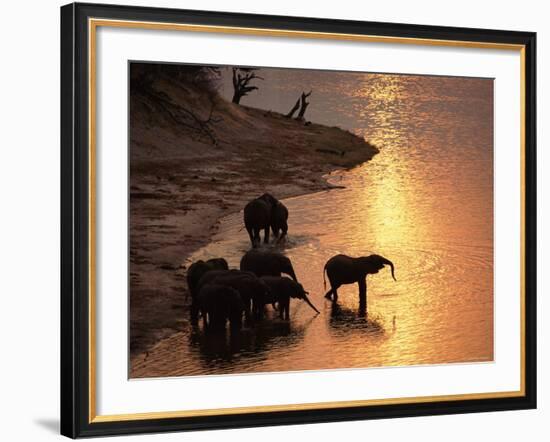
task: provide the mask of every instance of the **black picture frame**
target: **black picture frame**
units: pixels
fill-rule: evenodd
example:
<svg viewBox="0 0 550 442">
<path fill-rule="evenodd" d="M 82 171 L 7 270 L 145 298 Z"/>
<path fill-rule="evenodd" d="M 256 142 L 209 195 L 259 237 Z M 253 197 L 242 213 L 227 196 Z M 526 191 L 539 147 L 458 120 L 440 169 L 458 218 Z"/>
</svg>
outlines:
<svg viewBox="0 0 550 442">
<path fill-rule="evenodd" d="M 108 435 L 312 423 L 413 416 L 418 416 L 536 408 L 536 103 L 536 34 L 531 32 L 516 32 L 508 31 L 290 17 L 183 10 L 174 9 L 74 3 L 61 7 L 61 433 L 70 438 Z M 525 332 L 524 337 L 524 396 L 348 407 L 326 408 L 315 410 L 295 410 L 211 416 L 159 418 L 97 422 L 90 421 L 89 334 L 90 330 L 89 315 L 89 186 L 88 176 L 89 102 L 88 94 L 89 18 L 98 18 L 168 23 L 175 23 L 344 34 L 366 35 L 520 45 L 524 46 L 524 79 L 525 83 L 524 122 L 524 178 L 524 293 Z"/>
</svg>

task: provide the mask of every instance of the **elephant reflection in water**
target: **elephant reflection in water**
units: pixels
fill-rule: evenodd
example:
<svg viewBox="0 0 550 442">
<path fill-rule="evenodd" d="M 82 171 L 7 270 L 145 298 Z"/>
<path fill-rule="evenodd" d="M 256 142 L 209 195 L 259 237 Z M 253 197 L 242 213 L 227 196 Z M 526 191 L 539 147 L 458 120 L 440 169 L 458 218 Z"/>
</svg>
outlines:
<svg viewBox="0 0 550 442">
<path fill-rule="evenodd" d="M 378 318 L 368 315 L 366 312 L 359 309 L 359 313 L 355 310 L 349 308 L 337 303 L 332 303 L 328 322 L 330 331 L 346 336 L 352 333 L 358 333 L 370 335 L 377 335 L 384 334 L 385 332 L 383 321 Z"/>
<path fill-rule="evenodd" d="M 236 368 L 243 369 L 240 365 L 235 365 L 236 361 L 253 364 L 257 361 L 269 359 L 269 351 L 284 348 L 289 348 L 297 345 L 304 337 L 306 331 L 313 318 L 302 324 L 296 326 L 290 322 L 271 321 L 262 323 L 253 328 L 230 333 L 226 331 L 215 334 L 203 333 L 197 330 L 190 335 L 190 345 L 198 349 L 201 361 L 208 367 L 216 370 L 216 373 L 224 372 L 228 373 L 234 372 Z"/>
</svg>

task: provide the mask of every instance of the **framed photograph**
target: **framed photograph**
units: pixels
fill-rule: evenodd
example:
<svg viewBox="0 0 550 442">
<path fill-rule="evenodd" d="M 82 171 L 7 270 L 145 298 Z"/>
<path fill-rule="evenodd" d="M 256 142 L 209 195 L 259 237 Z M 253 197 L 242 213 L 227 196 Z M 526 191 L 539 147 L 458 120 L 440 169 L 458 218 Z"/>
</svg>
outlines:
<svg viewBox="0 0 550 442">
<path fill-rule="evenodd" d="M 72 437 L 289 424 L 536 408 L 535 33 L 87 4 L 72 4 L 61 7 L 61 433 Z"/>
</svg>

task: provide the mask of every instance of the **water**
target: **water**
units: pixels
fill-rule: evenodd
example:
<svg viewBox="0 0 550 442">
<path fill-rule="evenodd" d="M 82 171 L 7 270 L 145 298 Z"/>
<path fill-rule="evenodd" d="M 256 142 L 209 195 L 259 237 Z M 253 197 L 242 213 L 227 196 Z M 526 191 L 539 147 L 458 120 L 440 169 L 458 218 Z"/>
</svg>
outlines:
<svg viewBox="0 0 550 442">
<path fill-rule="evenodd" d="M 314 89 L 307 117 L 311 120 L 352 130 L 381 148 L 381 152 L 373 160 L 350 171 L 331 174 L 328 180 L 345 188 L 283 200 L 290 212 L 288 241 L 282 249 L 291 258 L 299 279 L 311 294 L 310 298 L 321 312 L 318 316 L 303 302 L 292 299 L 290 323 L 274 318 L 255 328 L 222 338 L 206 336 L 199 331 L 174 334 L 166 344 L 162 364 L 169 375 L 188 375 L 451 363 L 456 362 L 490 361 L 493 357 L 493 196 L 492 154 L 493 80 L 387 75 L 263 70 L 264 81 L 258 95 L 243 98 L 243 104 L 286 112 L 302 90 Z M 389 268 L 368 277 L 368 314 L 358 314 L 358 285 L 342 286 L 337 307 L 323 298 L 323 267 L 328 258 L 339 253 L 355 256 L 381 254 L 394 262 L 397 282 L 392 280 Z M 223 219 L 218 233 L 211 244 L 196 253 L 191 259 L 225 256 L 232 267 L 237 267 L 241 256 L 249 247 L 247 233 L 241 230 L 243 214 L 237 213 Z"/>
</svg>

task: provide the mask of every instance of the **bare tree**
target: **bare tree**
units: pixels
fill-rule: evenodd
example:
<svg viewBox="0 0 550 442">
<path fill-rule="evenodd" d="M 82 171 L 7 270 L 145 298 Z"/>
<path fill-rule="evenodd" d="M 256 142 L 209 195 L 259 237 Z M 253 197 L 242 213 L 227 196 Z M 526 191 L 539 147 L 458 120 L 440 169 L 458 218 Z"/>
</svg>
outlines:
<svg viewBox="0 0 550 442">
<path fill-rule="evenodd" d="M 298 98 L 298 99 L 293 107 L 285 116 L 285 117 L 290 118 L 292 118 L 296 111 L 299 109 L 300 105 L 300 98 Z"/>
<path fill-rule="evenodd" d="M 301 96 L 296 102 L 292 109 L 285 115 L 288 118 L 292 118 L 298 109 L 300 109 L 296 118 L 298 120 L 303 120 L 306 110 L 309 105 L 307 99 L 311 94 L 312 92 L 311 89 L 309 93 L 302 92 Z"/>
<path fill-rule="evenodd" d="M 239 68 L 233 67 L 232 70 L 233 75 L 232 77 L 233 83 L 234 93 L 232 101 L 234 103 L 239 104 L 242 97 L 246 95 L 250 92 L 258 89 L 258 87 L 250 84 L 252 80 L 256 79 L 263 80 L 263 78 L 256 75 L 257 68 Z"/>
<path fill-rule="evenodd" d="M 303 120 L 307 108 L 309 104 L 309 102 L 307 102 L 307 98 L 311 95 L 312 91 L 310 89 L 310 92 L 306 94 L 305 92 L 302 93 L 301 98 L 301 105 L 300 110 L 296 119 L 301 120 Z"/>
</svg>

